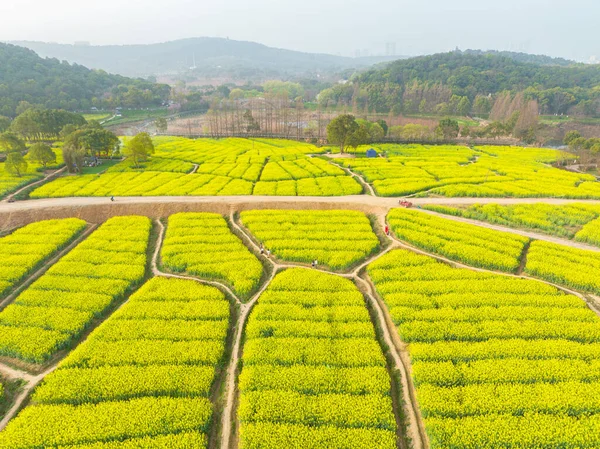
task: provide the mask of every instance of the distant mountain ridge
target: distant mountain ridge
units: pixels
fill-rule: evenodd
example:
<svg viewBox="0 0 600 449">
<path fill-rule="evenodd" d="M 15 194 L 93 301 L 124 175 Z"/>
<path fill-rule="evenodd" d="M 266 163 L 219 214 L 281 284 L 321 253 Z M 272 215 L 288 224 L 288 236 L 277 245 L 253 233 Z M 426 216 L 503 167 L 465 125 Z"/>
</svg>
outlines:
<svg viewBox="0 0 600 449">
<path fill-rule="evenodd" d="M 326 54 L 306 53 L 297 51 L 273 48 L 262 44 L 218 38 L 200 37 L 146 45 L 111 45 L 107 46 L 75 45 L 20 41 L 11 43 L 31 49 L 43 57 L 51 57 L 92 68 L 126 76 L 147 76 L 193 72 L 200 75 L 217 76 L 221 73 L 230 72 L 242 77 L 278 75 L 298 76 L 324 72 L 341 71 L 353 68 L 367 67 L 376 63 L 398 59 L 402 57 L 379 57 L 351 58 Z"/>
</svg>

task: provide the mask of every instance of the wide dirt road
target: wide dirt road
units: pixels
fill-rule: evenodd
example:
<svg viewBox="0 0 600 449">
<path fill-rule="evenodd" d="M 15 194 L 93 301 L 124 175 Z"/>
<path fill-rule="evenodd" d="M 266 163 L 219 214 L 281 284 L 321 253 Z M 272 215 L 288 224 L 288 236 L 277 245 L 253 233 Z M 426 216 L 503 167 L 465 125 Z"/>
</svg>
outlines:
<svg viewBox="0 0 600 449">
<path fill-rule="evenodd" d="M 362 195 L 331 197 L 289 196 L 250 196 L 177 196 L 141 197 L 117 197 L 113 204 L 108 197 L 79 197 L 57 198 L 21 201 L 13 203 L 0 203 L 0 213 L 13 212 L 17 211 L 58 207 L 75 207 L 101 205 L 136 204 L 191 204 L 217 204 L 234 206 L 245 204 L 253 205 L 266 204 L 300 204 L 304 205 L 335 204 L 354 204 L 368 207 L 389 208 L 398 206 L 399 198 L 391 198 Z M 409 198 L 414 205 L 438 204 L 443 205 L 502 204 L 532 204 L 539 203 L 559 205 L 574 203 L 600 204 L 600 200 L 578 200 L 551 198 L 449 198 L 444 197 L 440 198 Z"/>
</svg>

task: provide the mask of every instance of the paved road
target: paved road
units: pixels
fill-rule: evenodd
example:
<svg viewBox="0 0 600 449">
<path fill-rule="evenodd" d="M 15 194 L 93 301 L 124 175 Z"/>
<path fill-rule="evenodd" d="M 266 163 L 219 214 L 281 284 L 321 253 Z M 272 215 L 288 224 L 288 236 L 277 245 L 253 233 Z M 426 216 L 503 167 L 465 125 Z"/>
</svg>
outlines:
<svg viewBox="0 0 600 449">
<path fill-rule="evenodd" d="M 354 196 L 328 197 L 290 196 L 171 196 L 149 197 L 117 197 L 114 204 L 217 204 L 234 206 L 244 204 L 339 204 L 351 204 L 383 208 L 387 209 L 398 206 L 399 198 L 392 198 L 376 197 L 368 195 L 356 195 Z M 411 202 L 416 205 L 438 204 L 443 205 L 498 204 L 506 205 L 511 204 L 532 204 L 539 203 L 559 205 L 574 203 L 600 204 L 600 200 L 571 200 L 552 198 L 410 198 Z M 0 213 L 7 213 L 19 211 L 61 207 L 74 207 L 104 205 L 113 204 L 108 197 L 69 197 L 67 198 L 58 198 L 20 201 L 13 203 L 0 203 Z"/>
</svg>

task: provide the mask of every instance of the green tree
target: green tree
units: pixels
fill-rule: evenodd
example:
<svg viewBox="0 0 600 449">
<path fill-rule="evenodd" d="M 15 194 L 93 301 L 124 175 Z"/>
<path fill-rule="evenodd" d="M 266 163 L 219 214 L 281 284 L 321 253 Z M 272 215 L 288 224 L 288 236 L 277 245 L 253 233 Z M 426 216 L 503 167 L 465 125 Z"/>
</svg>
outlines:
<svg viewBox="0 0 600 449">
<path fill-rule="evenodd" d="M 482 96 L 477 96 L 477 97 L 473 106 L 473 111 L 476 116 L 480 117 L 487 118 L 492 108 L 491 102 L 488 97 Z"/>
<path fill-rule="evenodd" d="M 50 146 L 42 143 L 36 143 L 30 147 L 28 154 L 30 160 L 36 162 L 40 164 L 45 168 L 48 163 L 56 162 L 56 155 Z"/>
<path fill-rule="evenodd" d="M 466 116 L 470 114 L 471 110 L 471 104 L 468 98 L 469 97 L 463 96 L 465 97 L 462 97 L 458 104 L 456 108 L 456 113 L 461 116 Z"/>
<path fill-rule="evenodd" d="M 66 124 L 62 129 L 59 134 L 60 139 L 65 140 L 67 136 L 77 131 L 78 127 L 76 125 L 70 124 Z"/>
<path fill-rule="evenodd" d="M 81 141 L 81 138 L 84 134 L 85 130 L 78 130 L 66 136 L 62 149 L 63 159 L 69 172 L 73 173 L 77 172 L 81 173 L 86 152 L 86 150 Z"/>
<path fill-rule="evenodd" d="M 146 160 L 149 155 L 154 153 L 154 146 L 150 137 L 147 133 L 139 133 L 128 142 L 127 143 L 124 148 L 124 154 L 132 159 L 135 167 L 139 167 L 139 162 Z"/>
<path fill-rule="evenodd" d="M 436 134 L 440 135 L 445 139 L 453 139 L 457 138 L 460 130 L 459 123 L 455 120 L 447 118 L 440 121 L 436 130 Z"/>
<path fill-rule="evenodd" d="M 388 135 L 389 128 L 387 123 L 385 120 L 381 119 L 376 122 L 377 123 L 380 125 L 384 132 L 384 137 Z"/>
<path fill-rule="evenodd" d="M 158 118 L 155 122 L 155 126 L 158 132 L 162 133 L 166 133 L 168 129 L 168 122 L 166 118 L 162 117 Z"/>
<path fill-rule="evenodd" d="M 21 152 L 18 151 L 14 152 L 8 153 L 4 166 L 5 166 L 5 171 L 12 175 L 16 175 L 17 177 L 21 177 L 24 172 L 26 172 L 28 165 L 23 156 Z"/>
<path fill-rule="evenodd" d="M 374 123 L 369 127 L 368 128 L 368 133 L 370 142 L 375 142 L 380 141 L 385 137 L 385 133 L 384 130 L 379 123 Z"/>
<path fill-rule="evenodd" d="M 371 142 L 371 138 L 370 136 L 368 127 L 364 124 L 360 124 L 356 130 L 349 136 L 346 143 L 348 147 L 357 148 L 358 146 L 367 144 Z"/>
<path fill-rule="evenodd" d="M 85 128 L 80 137 L 80 142 L 83 146 L 90 154 L 98 157 L 104 154 L 108 156 L 111 151 L 119 149 L 120 141 L 116 135 L 110 131 L 100 128 Z"/>
<path fill-rule="evenodd" d="M 571 145 L 572 142 L 576 139 L 578 139 L 582 137 L 579 131 L 575 130 L 574 130 L 567 132 L 565 136 L 563 141 L 565 145 Z"/>
<path fill-rule="evenodd" d="M 26 151 L 26 145 L 18 136 L 13 133 L 9 132 L 4 133 L 0 134 L 0 152 L 5 153 L 18 152 L 22 152 Z"/>
<path fill-rule="evenodd" d="M 344 150 L 348 143 L 348 138 L 360 128 L 354 116 L 350 114 L 343 114 L 333 119 L 327 126 L 327 138 L 329 143 L 340 146 L 340 153 L 344 154 Z"/>
<path fill-rule="evenodd" d="M 8 130 L 11 124 L 11 122 L 10 118 L 0 115 L 0 133 L 2 133 Z"/>
</svg>

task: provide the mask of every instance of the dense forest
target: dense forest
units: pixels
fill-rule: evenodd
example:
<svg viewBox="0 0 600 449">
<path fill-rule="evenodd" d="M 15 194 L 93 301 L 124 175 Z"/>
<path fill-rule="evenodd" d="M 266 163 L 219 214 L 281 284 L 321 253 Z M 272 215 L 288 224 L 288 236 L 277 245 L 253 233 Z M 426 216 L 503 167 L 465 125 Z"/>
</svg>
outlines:
<svg viewBox="0 0 600 449">
<path fill-rule="evenodd" d="M 531 61 L 542 61 L 544 64 L 521 62 L 514 55 L 504 56 L 500 53 L 456 52 L 447 53 L 396 61 L 379 68 L 356 75 L 351 81 L 323 91 L 318 98 L 322 105 L 334 104 L 364 108 L 378 112 L 447 114 L 487 116 L 492 110 L 497 99 L 509 93 L 513 95 L 522 94 L 524 100 L 537 102 L 540 114 L 568 114 L 600 117 L 600 66 L 579 64 L 566 65 L 563 60 L 556 60 L 556 65 L 551 65 L 549 60 L 531 57 Z"/>
<path fill-rule="evenodd" d="M 487 50 L 476 50 L 470 49 L 464 51 L 464 54 L 473 55 L 494 55 L 508 58 L 517 62 L 534 64 L 544 66 L 571 66 L 577 63 L 574 61 L 562 58 L 557 58 L 544 55 L 536 55 L 527 53 L 507 51 Z"/>
<path fill-rule="evenodd" d="M 87 110 L 94 106 L 99 108 L 122 107 L 137 108 L 159 106 L 169 98 L 170 86 L 152 83 L 139 79 L 133 79 L 107 73 L 99 70 L 90 70 L 82 66 L 70 64 L 53 59 L 42 59 L 33 51 L 13 45 L 0 43 L 0 115 L 14 117 L 32 105 L 40 107 L 70 110 Z"/>
</svg>

